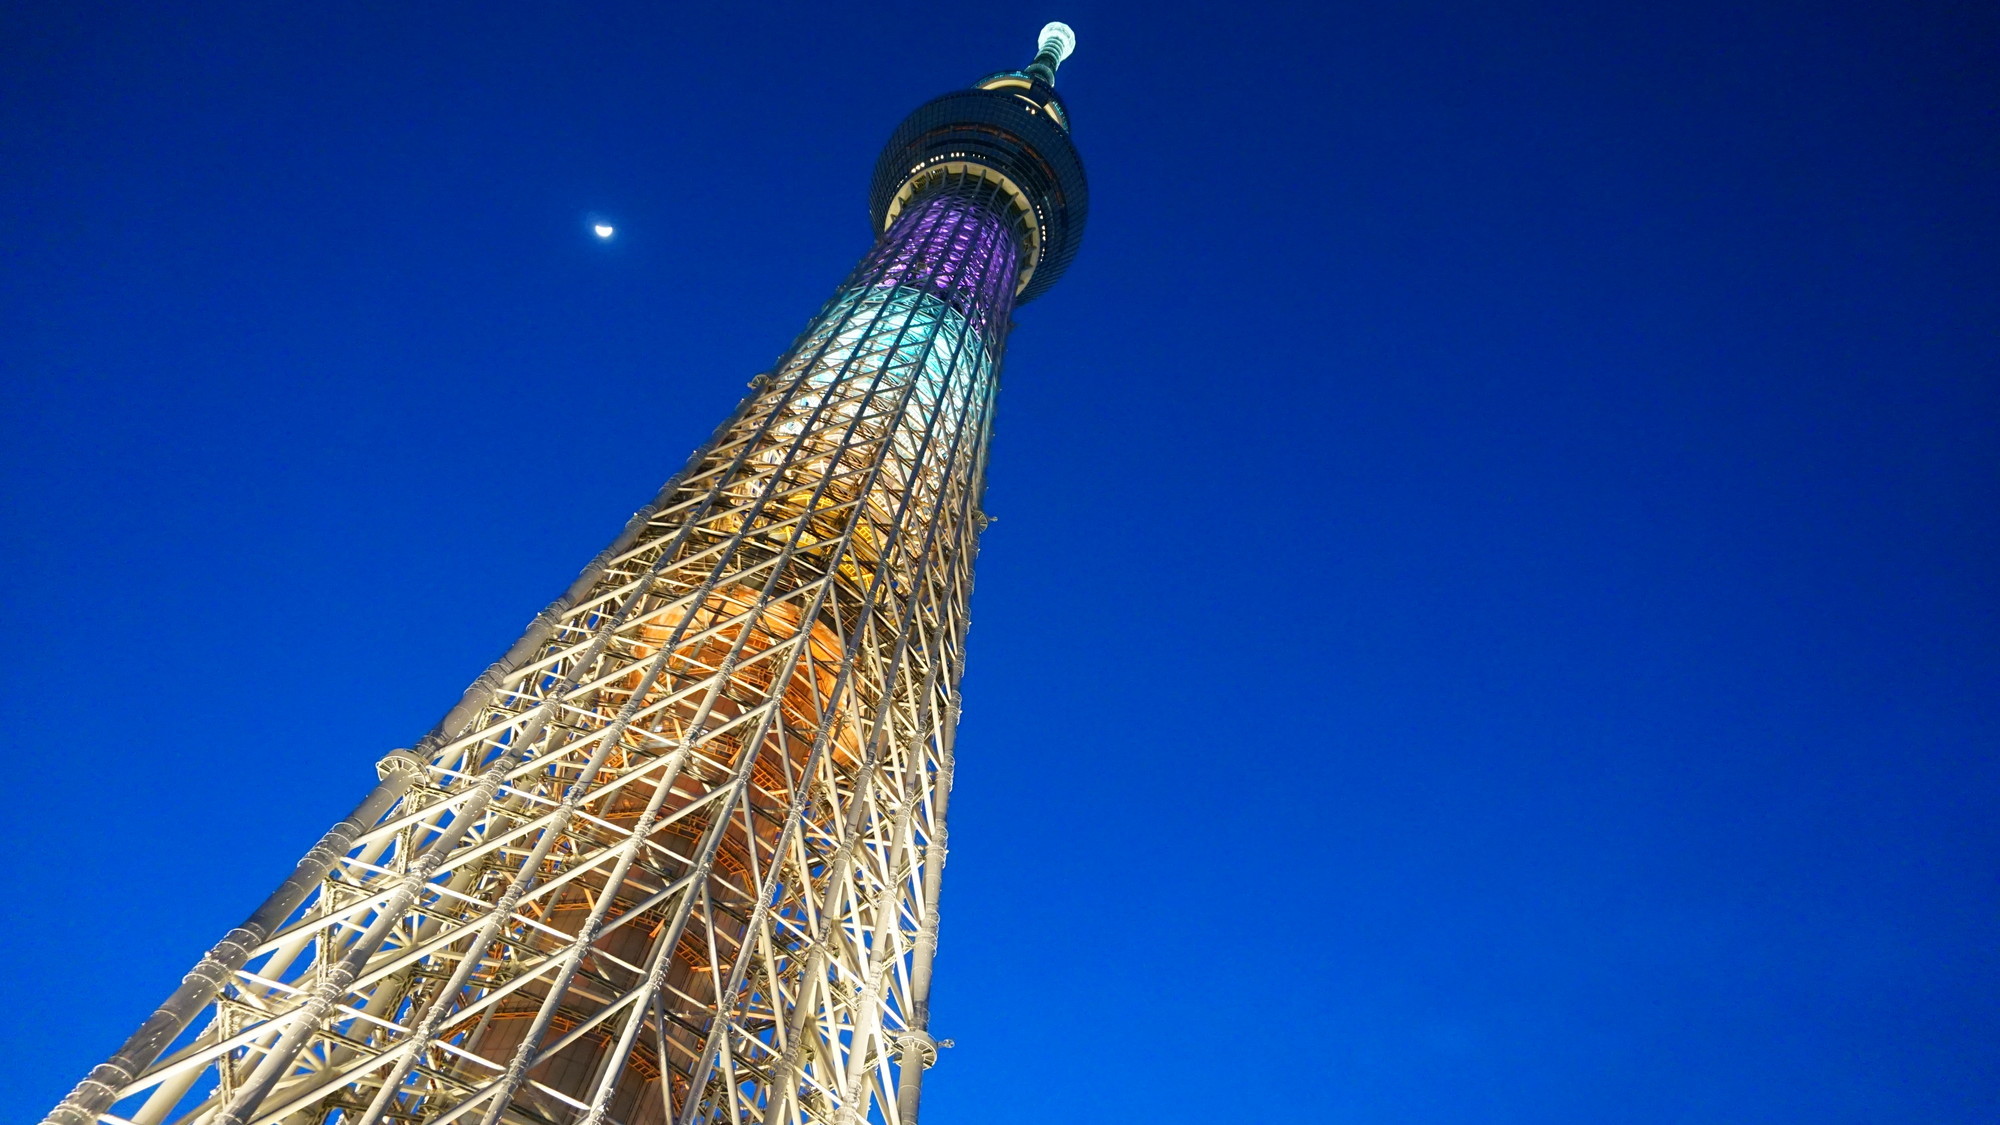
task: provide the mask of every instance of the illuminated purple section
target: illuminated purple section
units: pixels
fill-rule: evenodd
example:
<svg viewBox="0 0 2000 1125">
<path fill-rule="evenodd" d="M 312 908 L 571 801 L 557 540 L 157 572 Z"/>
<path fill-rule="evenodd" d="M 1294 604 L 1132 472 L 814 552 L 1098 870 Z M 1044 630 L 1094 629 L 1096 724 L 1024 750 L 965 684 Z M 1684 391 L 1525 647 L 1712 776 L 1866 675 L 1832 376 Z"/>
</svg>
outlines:
<svg viewBox="0 0 2000 1125">
<path fill-rule="evenodd" d="M 941 191 L 921 198 L 899 216 L 861 269 L 864 276 L 879 270 L 875 283 L 878 287 L 913 289 L 939 297 L 966 317 L 984 335 L 992 324 L 1004 325 L 1013 305 L 1020 251 L 1009 222 L 995 211 L 990 202 L 950 191 Z"/>
</svg>

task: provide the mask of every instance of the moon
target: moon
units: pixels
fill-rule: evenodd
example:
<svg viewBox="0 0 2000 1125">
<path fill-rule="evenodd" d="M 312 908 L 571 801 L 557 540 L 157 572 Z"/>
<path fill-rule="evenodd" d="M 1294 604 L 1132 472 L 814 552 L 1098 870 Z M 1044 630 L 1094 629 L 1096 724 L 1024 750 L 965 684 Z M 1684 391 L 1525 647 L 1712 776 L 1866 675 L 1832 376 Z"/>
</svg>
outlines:
<svg viewBox="0 0 2000 1125">
<path fill-rule="evenodd" d="M 615 228 L 611 225 L 602 223 L 593 224 L 593 230 L 597 237 L 601 239 L 608 239 L 612 237 Z"/>
</svg>

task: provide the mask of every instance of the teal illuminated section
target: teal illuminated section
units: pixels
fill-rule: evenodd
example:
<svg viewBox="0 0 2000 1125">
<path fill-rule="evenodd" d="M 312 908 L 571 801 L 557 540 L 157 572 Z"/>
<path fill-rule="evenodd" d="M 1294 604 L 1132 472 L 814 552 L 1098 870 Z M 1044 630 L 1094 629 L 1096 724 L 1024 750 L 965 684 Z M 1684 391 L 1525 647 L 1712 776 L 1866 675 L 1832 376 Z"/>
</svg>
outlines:
<svg viewBox="0 0 2000 1125">
<path fill-rule="evenodd" d="M 846 426 L 864 412 L 881 410 L 882 402 L 895 401 L 897 413 L 922 417 L 957 416 L 990 397 L 1013 301 L 1021 251 L 1013 221 L 984 194 L 945 189 L 912 204 L 794 345 L 772 380 L 782 389 L 773 432 L 783 439 L 811 427 Z M 890 425 L 886 434 L 902 461 L 915 465 L 924 425 Z"/>
</svg>

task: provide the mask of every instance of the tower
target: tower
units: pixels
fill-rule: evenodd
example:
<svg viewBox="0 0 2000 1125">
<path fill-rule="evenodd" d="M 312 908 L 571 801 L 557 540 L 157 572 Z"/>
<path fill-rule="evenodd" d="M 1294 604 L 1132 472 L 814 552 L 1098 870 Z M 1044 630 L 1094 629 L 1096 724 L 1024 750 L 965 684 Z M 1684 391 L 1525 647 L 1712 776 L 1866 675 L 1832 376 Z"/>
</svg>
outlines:
<svg viewBox="0 0 2000 1125">
<path fill-rule="evenodd" d="M 204 956 L 131 1038 L 51 1111 L 47 1123 L 554 1125 L 916 1121 L 923 1069 L 936 1058 L 927 1014 L 964 639 L 997 372 L 1014 306 L 1048 290 L 1075 254 L 1085 218 L 1086 184 L 1054 81 L 1074 34 L 1050 23 L 1031 63 L 922 105 L 896 129 L 878 160 L 869 196 L 877 243 L 713 437 L 420 741 L 379 760 L 377 786 L 312 848 L 278 890 Z"/>
</svg>

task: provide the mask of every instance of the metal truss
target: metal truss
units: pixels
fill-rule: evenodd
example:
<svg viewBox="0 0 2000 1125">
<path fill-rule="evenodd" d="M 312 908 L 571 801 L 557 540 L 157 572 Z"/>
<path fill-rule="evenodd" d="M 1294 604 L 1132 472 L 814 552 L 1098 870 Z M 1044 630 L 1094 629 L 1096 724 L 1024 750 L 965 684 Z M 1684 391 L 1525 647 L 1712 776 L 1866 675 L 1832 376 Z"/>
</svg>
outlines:
<svg viewBox="0 0 2000 1125">
<path fill-rule="evenodd" d="M 977 170 L 933 175 L 827 306 L 690 463 L 419 744 L 381 761 L 381 784 L 313 849 L 269 902 L 200 961 L 177 992 L 47 1118 L 56 1125 L 292 1125 L 306 1122 L 552 1125 L 915 1121 L 921 1074 L 936 1052 L 925 1029 L 966 618 L 996 375 L 1023 257 L 1023 219 L 998 186 Z"/>
</svg>

